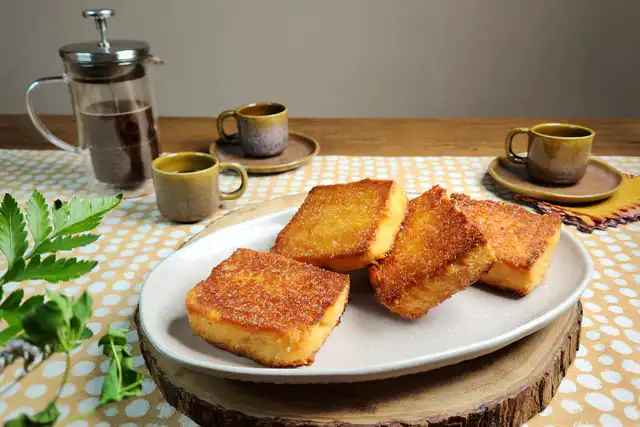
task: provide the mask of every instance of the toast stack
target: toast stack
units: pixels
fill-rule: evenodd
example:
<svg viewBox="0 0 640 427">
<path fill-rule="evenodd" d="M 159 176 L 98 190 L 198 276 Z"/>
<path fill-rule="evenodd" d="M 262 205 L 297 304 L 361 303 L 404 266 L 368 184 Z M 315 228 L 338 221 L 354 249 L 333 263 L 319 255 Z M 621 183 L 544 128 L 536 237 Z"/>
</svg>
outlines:
<svg viewBox="0 0 640 427">
<path fill-rule="evenodd" d="M 367 180 L 345 184 L 318 186 L 312 189 L 291 221 L 280 231 L 270 252 L 258 252 L 248 249 L 239 249 L 212 270 L 210 275 L 189 291 L 186 300 L 187 315 L 193 331 L 211 344 L 269 367 L 290 367 L 312 364 L 315 354 L 338 323 L 347 305 L 350 283 L 349 276 L 341 273 L 366 267 L 377 299 L 391 311 L 407 319 L 414 319 L 424 315 L 444 301 L 478 281 L 525 295 L 542 281 L 560 236 L 561 218 L 556 215 L 537 215 L 515 205 L 485 200 L 474 200 L 463 194 L 448 195 L 442 187 L 436 186 L 409 202 L 403 190 L 394 180 Z"/>
</svg>

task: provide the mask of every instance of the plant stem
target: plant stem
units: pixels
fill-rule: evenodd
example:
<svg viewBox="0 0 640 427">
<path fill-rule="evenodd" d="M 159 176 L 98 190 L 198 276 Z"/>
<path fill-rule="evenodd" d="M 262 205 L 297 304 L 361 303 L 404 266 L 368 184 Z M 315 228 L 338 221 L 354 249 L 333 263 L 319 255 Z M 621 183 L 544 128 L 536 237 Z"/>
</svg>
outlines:
<svg viewBox="0 0 640 427">
<path fill-rule="evenodd" d="M 121 389 L 121 393 L 124 393 L 140 385 L 144 381 L 140 380 L 136 382 L 125 387 Z"/>
<path fill-rule="evenodd" d="M 41 255 L 36 253 L 37 249 L 44 243 L 52 240 L 55 236 L 55 234 L 53 235 L 46 237 L 48 238 L 43 239 L 41 243 L 33 247 L 29 252 L 29 253 L 24 256 L 24 260 L 26 261 L 32 258 L 36 255 Z"/>
<path fill-rule="evenodd" d="M 116 352 L 115 346 L 113 340 L 110 341 L 110 345 L 112 352 L 112 362 L 110 363 L 116 363 L 118 376 L 118 384 L 122 384 L 122 369 L 118 355 Z"/>
<path fill-rule="evenodd" d="M 59 398 L 62 392 L 64 386 L 68 380 L 68 378 L 71 368 L 71 355 L 69 350 L 65 348 L 65 356 L 66 364 L 65 369 L 62 380 L 60 384 L 59 388 L 53 401 L 55 403 Z"/>
<path fill-rule="evenodd" d="M 30 252 L 30 253 L 24 256 L 24 260 L 26 261 L 30 259 L 34 256 L 35 252 L 35 251 L 37 248 L 38 247 L 34 247 Z"/>
</svg>

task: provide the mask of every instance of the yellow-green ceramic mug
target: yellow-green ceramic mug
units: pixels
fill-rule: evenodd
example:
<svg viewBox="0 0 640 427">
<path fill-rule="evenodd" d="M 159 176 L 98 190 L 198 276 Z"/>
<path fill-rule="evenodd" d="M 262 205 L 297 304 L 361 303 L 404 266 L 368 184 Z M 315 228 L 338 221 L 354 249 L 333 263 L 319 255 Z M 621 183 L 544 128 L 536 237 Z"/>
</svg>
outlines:
<svg viewBox="0 0 640 427">
<path fill-rule="evenodd" d="M 564 185 L 575 184 L 584 176 L 591 152 L 592 143 L 595 135 L 594 131 L 583 126 L 563 123 L 542 123 L 529 128 L 517 128 L 510 131 L 506 137 L 505 148 L 508 160 L 513 163 L 526 165 L 527 172 L 535 180 L 543 183 Z M 512 147 L 514 137 L 522 133 L 528 134 L 528 148 L 526 157 L 515 154 Z"/>
<path fill-rule="evenodd" d="M 288 141 L 288 113 L 285 105 L 273 102 L 260 102 L 241 106 L 234 110 L 226 110 L 220 113 L 217 118 L 217 128 L 221 138 L 227 142 L 240 143 L 245 154 L 257 157 L 268 157 L 282 153 L 286 148 Z M 235 118 L 239 134 L 235 135 L 227 134 L 222 126 L 226 118 Z"/>
<path fill-rule="evenodd" d="M 162 155 L 152 162 L 152 171 L 158 209 L 162 215 L 171 220 L 178 222 L 195 222 L 211 216 L 219 207 L 222 200 L 233 200 L 239 198 L 245 191 L 248 179 L 245 169 L 241 165 L 230 163 L 221 163 L 214 157 L 208 154 L 196 152 L 183 152 Z M 220 191 L 218 180 L 220 171 L 225 169 L 234 170 L 239 174 L 241 181 L 239 188 L 230 192 Z"/>
</svg>

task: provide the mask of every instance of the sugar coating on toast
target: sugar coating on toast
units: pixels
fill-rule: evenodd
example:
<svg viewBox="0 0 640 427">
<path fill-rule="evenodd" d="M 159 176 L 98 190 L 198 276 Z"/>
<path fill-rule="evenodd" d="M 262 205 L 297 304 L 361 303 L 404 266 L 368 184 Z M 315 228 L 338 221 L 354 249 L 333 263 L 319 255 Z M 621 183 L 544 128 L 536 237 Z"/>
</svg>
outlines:
<svg viewBox="0 0 640 427">
<path fill-rule="evenodd" d="M 313 357 L 338 322 L 347 302 L 349 287 L 349 276 L 320 269 L 314 266 L 298 262 L 277 254 L 257 252 L 249 249 L 238 249 L 227 259 L 214 268 L 209 277 L 199 283 L 188 292 L 186 303 L 188 318 L 194 332 L 209 342 L 236 354 L 249 357 L 260 363 L 270 366 L 297 366 L 313 363 Z"/>
<path fill-rule="evenodd" d="M 464 194 L 453 194 L 452 198 L 460 209 L 475 223 L 486 238 L 496 254 L 497 262 L 493 269 L 483 276 L 480 280 L 488 284 L 512 290 L 525 295 L 541 282 L 550 262 L 556 244 L 559 239 L 562 220 L 560 216 L 555 214 L 539 215 L 531 212 L 517 205 L 487 200 L 475 200 Z"/>
<path fill-rule="evenodd" d="M 395 181 L 366 179 L 358 182 L 343 184 L 316 186 L 310 191 L 300 208 L 292 219 L 278 235 L 272 251 L 297 260 L 338 271 L 348 271 L 362 268 L 383 257 L 392 245 L 406 212 L 407 198 L 402 188 Z"/>
<path fill-rule="evenodd" d="M 391 310 L 407 318 L 419 317 L 457 292 L 468 287 L 493 265 L 495 257 L 486 240 L 477 228 L 455 206 L 442 187 L 435 186 L 417 198 L 409 201 L 407 213 L 394 245 L 387 257 L 370 267 L 370 278 L 378 299 Z"/>
</svg>

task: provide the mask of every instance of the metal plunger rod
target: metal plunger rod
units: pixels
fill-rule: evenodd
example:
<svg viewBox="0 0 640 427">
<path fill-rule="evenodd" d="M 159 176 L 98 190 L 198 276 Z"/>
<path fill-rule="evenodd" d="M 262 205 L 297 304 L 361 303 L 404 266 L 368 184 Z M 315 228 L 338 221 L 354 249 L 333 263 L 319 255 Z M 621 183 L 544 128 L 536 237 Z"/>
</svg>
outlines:
<svg viewBox="0 0 640 427">
<path fill-rule="evenodd" d="M 107 24 L 106 20 L 110 17 L 114 15 L 114 9 L 91 9 L 89 10 L 84 10 L 82 13 L 84 18 L 91 18 L 95 19 L 96 27 L 100 33 L 101 40 L 99 43 L 100 47 L 108 48 L 110 45 L 107 39 Z"/>
<path fill-rule="evenodd" d="M 100 42 L 100 46 L 105 47 L 109 47 L 110 45 L 108 41 L 106 36 L 107 28 L 107 24 L 105 19 L 103 18 L 98 18 L 100 19 L 96 19 L 96 26 L 97 28 L 100 32 L 101 41 Z"/>
</svg>

